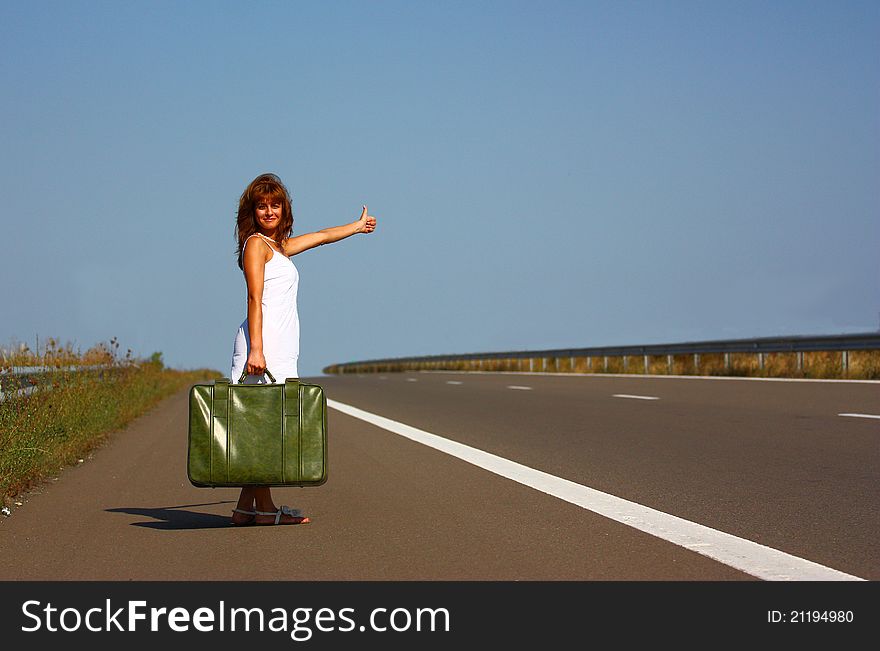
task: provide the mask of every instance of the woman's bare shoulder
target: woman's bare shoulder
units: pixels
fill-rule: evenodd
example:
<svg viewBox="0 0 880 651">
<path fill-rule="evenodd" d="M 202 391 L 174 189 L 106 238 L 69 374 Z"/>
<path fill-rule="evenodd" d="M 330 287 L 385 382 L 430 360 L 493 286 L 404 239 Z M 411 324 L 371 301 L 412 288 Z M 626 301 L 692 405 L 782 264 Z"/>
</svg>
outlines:
<svg viewBox="0 0 880 651">
<path fill-rule="evenodd" d="M 254 234 L 247 239 L 244 244 L 243 255 L 243 262 L 246 267 L 248 263 L 265 264 L 270 260 L 274 252 L 271 246 L 267 243 L 263 241 L 263 245 L 249 244 L 255 240 L 263 240 L 259 235 Z"/>
</svg>

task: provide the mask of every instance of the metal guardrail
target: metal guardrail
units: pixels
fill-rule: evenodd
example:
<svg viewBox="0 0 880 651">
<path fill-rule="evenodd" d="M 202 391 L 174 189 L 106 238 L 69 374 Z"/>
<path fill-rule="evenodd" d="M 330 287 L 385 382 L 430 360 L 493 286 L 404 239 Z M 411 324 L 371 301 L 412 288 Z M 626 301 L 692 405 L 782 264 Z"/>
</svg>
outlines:
<svg viewBox="0 0 880 651">
<path fill-rule="evenodd" d="M 607 369 L 607 357 L 624 357 L 624 364 L 627 357 L 642 356 L 647 370 L 649 357 L 661 356 L 694 355 L 695 366 L 699 367 L 699 355 L 710 354 L 725 354 L 725 367 L 730 365 L 729 354 L 746 353 L 756 354 L 762 369 L 764 364 L 764 356 L 769 353 L 798 353 L 798 369 L 803 365 L 803 353 L 814 352 L 841 352 L 841 361 L 844 373 L 848 365 L 848 351 L 880 350 L 880 332 L 835 335 L 770 337 L 747 339 L 719 340 L 680 343 L 641 345 L 493 352 L 423 356 L 367 360 L 330 365 L 323 369 L 323 373 L 340 373 L 371 370 L 376 367 L 390 367 L 406 365 L 452 363 L 470 361 L 563 358 L 603 358 Z"/>
<path fill-rule="evenodd" d="M 61 367 L 37 366 L 25 366 L 13 367 L 9 370 L 0 371 L 0 378 L 12 376 L 24 377 L 30 375 L 41 374 L 62 371 L 71 371 L 94 370 L 108 368 L 112 368 L 112 365 L 91 365 L 87 366 L 79 365 L 72 365 Z"/>
<path fill-rule="evenodd" d="M 7 393 L 11 392 L 20 395 L 26 395 L 37 389 L 38 385 L 42 385 L 44 380 L 59 372 L 108 371 L 123 367 L 116 365 L 105 365 L 101 365 L 52 367 L 32 366 L 27 367 L 21 366 L 2 371 L 0 371 L 0 401 L 4 400 Z"/>
</svg>

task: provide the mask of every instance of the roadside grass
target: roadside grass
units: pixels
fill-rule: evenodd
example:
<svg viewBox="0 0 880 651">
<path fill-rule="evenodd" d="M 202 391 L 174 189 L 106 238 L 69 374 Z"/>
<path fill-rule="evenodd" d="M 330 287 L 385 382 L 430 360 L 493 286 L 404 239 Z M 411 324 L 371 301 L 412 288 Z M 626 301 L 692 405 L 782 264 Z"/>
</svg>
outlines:
<svg viewBox="0 0 880 651">
<path fill-rule="evenodd" d="M 65 467 L 76 464 L 107 439 L 108 435 L 120 429 L 181 388 L 202 381 L 221 377 L 221 373 L 210 369 L 180 370 L 165 368 L 159 352 L 147 360 L 132 359 L 130 352 L 121 360 L 116 353 L 118 346 L 114 338 L 109 346 L 101 344 L 82 354 L 73 354 L 70 349 L 49 345 L 40 355 L 19 349 L 13 354 L 4 350 L 2 370 L 25 366 L 57 370 L 18 383 L 5 380 L 0 390 L 0 496 L 4 501 L 54 476 Z M 102 365 L 101 369 L 69 370 L 68 366 L 80 366 Z"/>
</svg>

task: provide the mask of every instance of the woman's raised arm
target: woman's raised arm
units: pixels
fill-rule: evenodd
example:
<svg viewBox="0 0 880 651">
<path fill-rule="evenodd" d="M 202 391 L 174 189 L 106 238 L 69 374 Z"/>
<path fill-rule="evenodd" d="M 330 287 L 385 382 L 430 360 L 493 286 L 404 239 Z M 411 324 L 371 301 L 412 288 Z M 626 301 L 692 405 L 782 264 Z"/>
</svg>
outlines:
<svg viewBox="0 0 880 651">
<path fill-rule="evenodd" d="M 323 229 L 319 231 L 290 238 L 284 242 L 284 254 L 289 257 L 318 246 L 335 242 L 358 233 L 372 233 L 376 227 L 376 218 L 368 214 L 367 208 L 364 204 L 361 217 L 356 221 L 345 225 Z"/>
</svg>

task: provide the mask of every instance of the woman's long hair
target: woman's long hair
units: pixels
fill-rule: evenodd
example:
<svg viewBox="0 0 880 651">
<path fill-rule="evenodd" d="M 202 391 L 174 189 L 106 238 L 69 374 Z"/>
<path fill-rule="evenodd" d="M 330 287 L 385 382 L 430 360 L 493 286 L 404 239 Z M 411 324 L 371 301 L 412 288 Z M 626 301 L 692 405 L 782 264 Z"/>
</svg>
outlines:
<svg viewBox="0 0 880 651">
<path fill-rule="evenodd" d="M 235 233 L 237 247 L 238 267 L 243 270 L 243 250 L 244 244 L 248 237 L 256 232 L 255 207 L 259 200 L 278 201 L 282 204 L 282 214 L 276 234 L 276 243 L 282 251 L 285 239 L 292 233 L 293 225 L 293 216 L 290 195 L 287 189 L 278 176 L 270 173 L 266 173 L 259 176 L 250 183 L 240 197 Z"/>
</svg>

